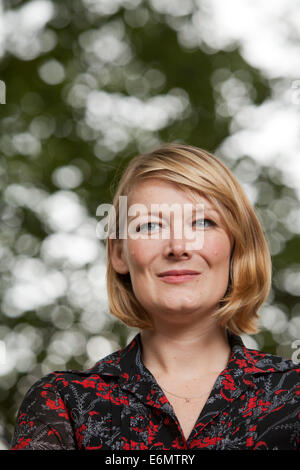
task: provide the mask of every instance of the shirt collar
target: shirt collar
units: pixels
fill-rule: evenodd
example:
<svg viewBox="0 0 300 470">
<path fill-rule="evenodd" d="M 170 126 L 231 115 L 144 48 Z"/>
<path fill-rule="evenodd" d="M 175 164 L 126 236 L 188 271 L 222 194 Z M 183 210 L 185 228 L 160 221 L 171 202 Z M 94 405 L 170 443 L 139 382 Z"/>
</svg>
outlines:
<svg viewBox="0 0 300 470">
<path fill-rule="evenodd" d="M 291 362 L 276 356 L 261 352 L 257 350 L 246 348 L 240 336 L 227 331 L 228 339 L 231 350 L 231 354 L 227 365 L 222 374 L 232 374 L 236 377 L 242 377 L 276 372 L 291 369 Z M 143 374 L 148 370 L 144 365 L 142 359 L 142 350 L 141 335 L 139 332 L 130 342 L 127 346 L 107 356 L 103 359 L 97 362 L 94 367 L 88 370 L 89 374 L 93 373 L 124 378 L 126 382 L 131 378 L 137 374 Z"/>
<path fill-rule="evenodd" d="M 231 354 L 226 367 L 217 378 L 213 388 L 198 421 L 196 428 L 198 433 L 221 413 L 232 406 L 234 402 L 245 394 L 258 392 L 265 384 L 264 379 L 266 374 L 280 372 L 292 368 L 291 361 L 287 361 L 279 357 L 246 348 L 240 336 L 227 332 L 231 350 Z M 136 396 L 138 400 L 153 408 L 158 412 L 164 411 L 175 419 L 174 411 L 162 390 L 151 373 L 144 365 L 142 359 L 142 346 L 140 333 L 139 332 L 126 347 L 107 356 L 96 364 L 88 373 L 97 375 L 114 377 L 122 390 Z M 259 378 L 263 376 L 263 383 Z"/>
</svg>

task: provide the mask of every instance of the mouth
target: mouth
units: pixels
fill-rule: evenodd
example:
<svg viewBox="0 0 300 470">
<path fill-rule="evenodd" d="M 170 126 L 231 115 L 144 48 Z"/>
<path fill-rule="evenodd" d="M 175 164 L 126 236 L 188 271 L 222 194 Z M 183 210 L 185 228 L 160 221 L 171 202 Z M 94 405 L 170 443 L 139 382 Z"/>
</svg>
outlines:
<svg viewBox="0 0 300 470">
<path fill-rule="evenodd" d="M 196 277 L 200 275 L 200 273 L 196 271 L 188 270 L 170 270 L 172 271 L 167 271 L 159 274 L 158 276 L 162 281 L 170 283 L 175 283 L 175 284 L 195 279 Z"/>
</svg>

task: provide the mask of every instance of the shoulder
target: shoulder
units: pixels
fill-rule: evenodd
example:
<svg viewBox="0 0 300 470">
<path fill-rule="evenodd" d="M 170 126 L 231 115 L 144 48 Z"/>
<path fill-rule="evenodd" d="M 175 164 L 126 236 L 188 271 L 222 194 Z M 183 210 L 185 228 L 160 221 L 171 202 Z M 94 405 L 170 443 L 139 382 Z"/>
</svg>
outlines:
<svg viewBox="0 0 300 470">
<path fill-rule="evenodd" d="M 102 358 L 91 367 L 84 370 L 76 370 L 72 369 L 62 370 L 56 370 L 45 375 L 32 384 L 28 392 L 29 395 L 42 389 L 50 393 L 61 393 L 65 394 L 66 390 L 70 391 L 78 388 L 94 389 L 99 381 L 103 383 L 109 383 L 121 376 L 129 376 L 136 362 L 137 354 L 140 348 L 140 343 L 139 334 L 137 334 L 126 346 L 111 353 Z"/>
<path fill-rule="evenodd" d="M 55 370 L 43 376 L 34 382 L 28 391 L 27 395 L 43 390 L 49 393 L 65 394 L 65 391 L 72 389 L 73 391 L 78 388 L 94 389 L 99 382 L 108 383 L 118 376 L 122 373 L 121 361 L 120 360 L 126 351 L 127 347 L 126 347 L 109 354 L 98 361 L 91 367 L 86 369 L 77 369 Z"/>
<path fill-rule="evenodd" d="M 300 372 L 300 364 L 296 363 L 289 359 L 284 358 L 278 355 L 271 354 L 260 350 L 244 347 L 244 350 L 248 358 L 253 360 L 257 368 L 260 368 L 264 370 L 272 370 L 280 372 L 291 371 Z"/>
<path fill-rule="evenodd" d="M 263 380 L 279 384 L 286 387 L 297 389 L 300 398 L 300 364 L 296 363 L 289 359 L 284 358 L 280 356 L 263 352 L 259 350 L 244 347 L 244 354 L 247 359 L 247 366 L 244 370 L 244 372 L 254 376 L 263 381 Z"/>
</svg>

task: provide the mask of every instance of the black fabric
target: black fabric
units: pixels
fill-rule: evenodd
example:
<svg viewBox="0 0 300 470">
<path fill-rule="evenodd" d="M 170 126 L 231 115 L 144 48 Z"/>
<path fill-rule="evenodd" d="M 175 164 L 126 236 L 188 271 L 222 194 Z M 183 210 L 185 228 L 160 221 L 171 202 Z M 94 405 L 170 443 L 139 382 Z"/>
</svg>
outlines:
<svg viewBox="0 0 300 470">
<path fill-rule="evenodd" d="M 144 365 L 142 359 L 142 345 L 139 333 L 126 347 L 107 356 L 87 371 L 56 371 L 40 379 L 28 391 L 19 410 L 11 448 L 15 450 L 24 449 L 47 450 L 51 449 L 114 450 L 156 450 L 188 449 L 249 450 L 264 449 L 275 450 L 300 449 L 300 367 L 291 361 L 255 350 L 247 349 L 238 336 L 229 334 L 231 353 L 227 366 L 218 377 L 207 401 L 199 416 L 189 437 L 185 439 L 178 420 L 171 405 L 151 373 Z"/>
</svg>

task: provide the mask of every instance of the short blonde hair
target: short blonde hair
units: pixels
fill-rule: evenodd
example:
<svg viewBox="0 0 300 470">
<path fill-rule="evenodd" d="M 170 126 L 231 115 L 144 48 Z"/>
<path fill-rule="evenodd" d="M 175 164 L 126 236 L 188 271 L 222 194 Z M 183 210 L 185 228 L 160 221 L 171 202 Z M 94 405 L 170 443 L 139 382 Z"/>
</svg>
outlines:
<svg viewBox="0 0 300 470">
<path fill-rule="evenodd" d="M 254 334 L 258 332 L 259 309 L 270 292 L 272 272 L 271 257 L 261 224 L 242 187 L 227 167 L 216 157 L 207 151 L 193 146 L 175 143 L 166 144 L 151 152 L 135 156 L 129 163 L 120 180 L 113 199 L 117 238 L 119 227 L 119 196 L 128 196 L 133 186 L 139 182 L 150 178 L 154 178 L 174 183 L 189 193 L 197 193 L 206 197 L 218 210 L 227 231 L 233 240 L 230 263 L 228 287 L 215 313 L 218 322 L 235 334 Z M 106 250 L 107 258 L 106 282 L 110 312 L 128 326 L 143 329 L 153 329 L 153 324 L 151 318 L 134 295 L 129 274 L 120 274 L 115 271 L 111 263 L 111 244 L 120 241 L 107 238 Z"/>
</svg>

